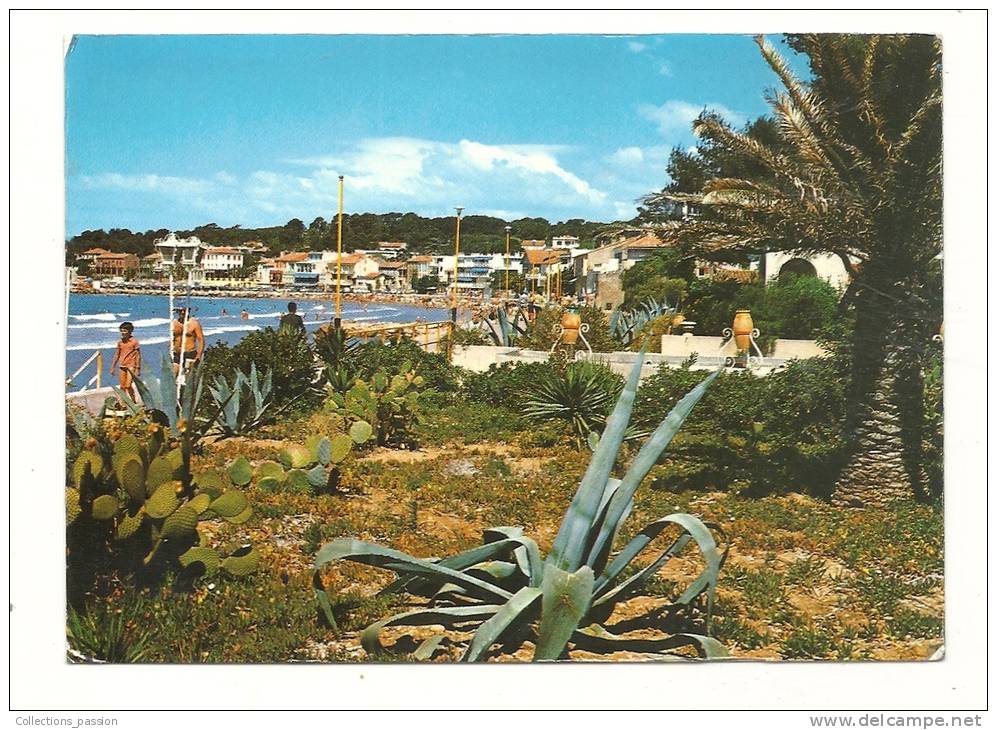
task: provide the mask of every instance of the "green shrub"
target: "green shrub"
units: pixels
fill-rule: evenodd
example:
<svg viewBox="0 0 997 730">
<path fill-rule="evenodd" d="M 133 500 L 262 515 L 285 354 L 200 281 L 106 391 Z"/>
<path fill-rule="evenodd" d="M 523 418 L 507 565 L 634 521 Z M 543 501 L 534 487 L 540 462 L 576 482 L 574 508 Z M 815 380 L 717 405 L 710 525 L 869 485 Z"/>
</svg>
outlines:
<svg viewBox="0 0 997 730">
<path fill-rule="evenodd" d="M 722 374 L 686 425 L 658 474 L 658 485 L 670 488 L 720 489 L 758 494 L 774 491 L 801 491 L 825 496 L 831 489 L 842 459 L 845 398 L 842 364 L 830 358 L 791 362 L 785 370 L 760 378 L 746 372 Z M 636 409 L 638 422 L 645 426 L 661 418 L 699 376 L 693 371 L 662 366 L 659 371 L 644 381 L 638 394 Z"/>
<path fill-rule="evenodd" d="M 731 281 L 699 280 L 691 282 L 682 310 L 688 320 L 696 321 L 696 333 L 704 335 L 719 335 L 725 327 L 730 327 L 736 310 L 750 309 L 755 324 L 763 338 L 814 339 L 825 333 L 840 329 L 843 318 L 838 309 L 838 293 L 830 283 L 816 277 L 790 276 L 783 280 L 760 284 L 741 284 Z"/>
<path fill-rule="evenodd" d="M 270 372 L 272 380 L 272 402 L 274 408 L 279 408 L 298 398 L 295 410 L 306 410 L 321 403 L 321 394 L 311 386 L 316 374 L 315 357 L 305 338 L 295 333 L 283 333 L 270 328 L 248 334 L 233 346 L 219 342 L 206 349 L 203 360 L 202 375 L 206 383 L 214 383 L 217 377 L 229 378 L 235 370 L 248 374 L 253 363 L 259 372 Z"/>
<path fill-rule="evenodd" d="M 377 372 L 383 370 L 387 375 L 392 376 L 399 373 L 400 366 L 406 362 L 416 371 L 423 380 L 425 389 L 449 393 L 458 391 L 460 384 L 460 369 L 450 363 L 445 352 L 433 353 L 424 351 L 421 346 L 409 338 L 403 338 L 396 342 L 383 343 L 377 340 L 367 341 L 350 352 L 344 359 L 356 377 L 368 380 Z"/>
<path fill-rule="evenodd" d="M 517 394 L 524 392 L 534 383 L 549 376 L 552 371 L 552 365 L 547 362 L 533 362 L 531 363 L 503 363 L 490 365 L 487 371 L 481 373 L 467 372 L 463 377 L 461 395 L 468 401 L 498 407 L 513 407 Z"/>
</svg>

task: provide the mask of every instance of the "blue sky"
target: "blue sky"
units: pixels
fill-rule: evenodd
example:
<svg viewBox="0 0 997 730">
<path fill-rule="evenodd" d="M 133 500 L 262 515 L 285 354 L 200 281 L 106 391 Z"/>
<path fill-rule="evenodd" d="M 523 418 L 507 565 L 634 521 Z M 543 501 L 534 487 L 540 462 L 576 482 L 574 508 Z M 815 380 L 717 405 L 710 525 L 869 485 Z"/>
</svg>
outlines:
<svg viewBox="0 0 997 730">
<path fill-rule="evenodd" d="M 453 206 L 464 205 L 467 214 L 610 220 L 632 217 L 637 197 L 666 184 L 665 164 L 671 147 L 693 145 L 690 122 L 705 105 L 738 124 L 767 112 L 763 91 L 778 84 L 749 36 L 697 35 L 619 36 L 81 36 L 66 61 L 67 173 L 67 236 L 94 228 L 181 229 L 208 222 L 255 227 L 336 214 L 338 175 L 346 175 L 346 212 L 414 212 L 428 216 L 452 214 Z M 805 74 L 805 59 L 790 58 L 798 73 Z M 785 55 L 792 55 L 777 37 L 770 38 Z"/>
</svg>

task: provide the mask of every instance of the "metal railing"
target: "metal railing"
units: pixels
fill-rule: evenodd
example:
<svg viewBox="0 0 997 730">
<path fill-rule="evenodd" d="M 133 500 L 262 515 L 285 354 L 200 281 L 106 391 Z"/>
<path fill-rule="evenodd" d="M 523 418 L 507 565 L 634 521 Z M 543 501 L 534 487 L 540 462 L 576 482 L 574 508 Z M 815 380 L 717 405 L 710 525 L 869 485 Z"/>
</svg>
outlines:
<svg viewBox="0 0 997 730">
<path fill-rule="evenodd" d="M 73 374 L 66 379 L 66 387 L 70 388 L 75 385 L 74 381 L 90 364 L 96 362 L 96 372 L 83 386 L 74 392 L 83 392 L 89 390 L 92 386 L 97 389 L 101 387 L 103 367 L 103 356 L 102 351 L 96 350 Z"/>
</svg>

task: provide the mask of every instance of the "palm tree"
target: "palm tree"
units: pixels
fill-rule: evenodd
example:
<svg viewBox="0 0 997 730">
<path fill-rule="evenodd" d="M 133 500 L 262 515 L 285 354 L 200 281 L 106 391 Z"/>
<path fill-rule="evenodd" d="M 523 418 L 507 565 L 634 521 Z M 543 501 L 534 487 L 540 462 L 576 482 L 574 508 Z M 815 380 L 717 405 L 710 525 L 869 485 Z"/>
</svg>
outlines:
<svg viewBox="0 0 997 730">
<path fill-rule="evenodd" d="M 803 255 L 829 252 L 840 259 L 852 278 L 842 302 L 854 308 L 855 328 L 850 342 L 851 368 L 847 461 L 838 478 L 833 499 L 840 504 L 879 504 L 896 497 L 922 496 L 921 437 L 923 414 L 922 367 L 931 337 L 937 330 L 942 312 L 938 271 L 942 236 L 941 137 L 941 48 L 937 37 L 912 35 L 802 35 L 789 38 L 790 45 L 808 56 L 814 79 L 807 85 L 796 78 L 782 57 L 763 37 L 755 38 L 765 59 L 783 85 L 767 95 L 783 140 L 778 149 L 736 131 L 715 116 L 704 114 L 694 124 L 694 131 L 704 139 L 760 164 L 759 174 L 707 180 L 703 190 L 704 213 L 693 222 L 661 233 L 672 243 L 700 256 L 788 251 Z"/>
</svg>

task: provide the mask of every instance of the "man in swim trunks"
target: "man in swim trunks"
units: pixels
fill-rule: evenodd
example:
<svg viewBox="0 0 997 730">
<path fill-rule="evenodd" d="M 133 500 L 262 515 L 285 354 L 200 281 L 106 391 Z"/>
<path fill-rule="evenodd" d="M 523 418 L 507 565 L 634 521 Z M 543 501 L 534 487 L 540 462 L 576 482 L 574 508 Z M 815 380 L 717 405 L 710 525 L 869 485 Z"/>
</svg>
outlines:
<svg viewBox="0 0 997 730">
<path fill-rule="evenodd" d="M 177 317 L 172 324 L 174 374 L 179 373 L 179 365 L 182 353 L 185 370 L 190 368 L 194 363 L 199 361 L 205 346 L 203 330 L 199 322 L 191 316 L 186 308 L 177 308 Z M 180 349 L 184 348 L 183 354 Z"/>
<path fill-rule="evenodd" d="M 133 380 L 134 377 L 140 375 L 141 367 L 141 355 L 139 342 L 133 335 L 134 325 L 130 322 L 123 322 L 119 328 L 121 339 L 117 344 L 116 350 L 110 366 L 110 372 L 113 377 L 116 368 L 120 368 L 120 375 L 119 382 L 121 390 L 129 395 L 134 402 L 138 402 L 136 391 Z"/>
</svg>

